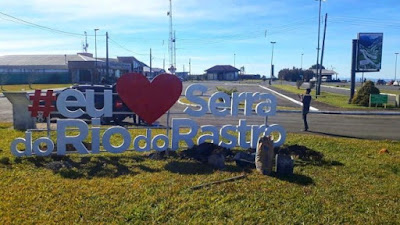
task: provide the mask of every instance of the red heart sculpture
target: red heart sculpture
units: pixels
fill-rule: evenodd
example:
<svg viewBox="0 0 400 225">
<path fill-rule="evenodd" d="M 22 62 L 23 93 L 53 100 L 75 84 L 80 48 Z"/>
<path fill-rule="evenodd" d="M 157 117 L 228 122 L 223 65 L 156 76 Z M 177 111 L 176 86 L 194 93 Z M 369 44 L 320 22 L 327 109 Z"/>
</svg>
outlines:
<svg viewBox="0 0 400 225">
<path fill-rule="evenodd" d="M 182 83 L 179 78 L 174 75 L 168 74 L 161 74 L 155 77 L 151 83 L 144 75 L 137 73 L 129 73 L 123 75 L 118 79 L 116 89 L 123 102 L 134 112 L 150 125 L 154 122 L 173 106 L 180 96 L 182 91 Z"/>
</svg>

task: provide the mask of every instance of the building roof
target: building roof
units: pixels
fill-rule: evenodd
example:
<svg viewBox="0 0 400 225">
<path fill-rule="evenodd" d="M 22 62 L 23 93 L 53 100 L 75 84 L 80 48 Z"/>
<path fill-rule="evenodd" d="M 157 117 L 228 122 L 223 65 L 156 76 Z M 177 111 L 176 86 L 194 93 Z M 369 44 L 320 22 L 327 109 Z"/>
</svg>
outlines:
<svg viewBox="0 0 400 225">
<path fill-rule="evenodd" d="M 332 75 L 336 74 L 336 72 L 332 70 L 330 70 L 322 69 L 322 71 L 321 75 Z M 309 69 L 316 74 L 317 73 L 316 69 Z"/>
<path fill-rule="evenodd" d="M 212 73 L 229 72 L 236 72 L 240 71 L 240 70 L 230 65 L 217 65 L 215 66 L 210 68 L 206 70 L 204 70 L 208 73 Z"/>
<path fill-rule="evenodd" d="M 113 62 L 118 63 L 119 62 L 118 59 L 114 58 L 109 58 L 109 62 Z M 99 62 L 100 60 L 106 62 L 107 58 L 98 58 Z"/>
<path fill-rule="evenodd" d="M 117 59 L 120 62 L 127 63 L 131 63 L 135 61 L 142 67 L 150 67 L 144 63 L 140 61 L 136 58 L 133 56 L 118 56 Z"/>
<path fill-rule="evenodd" d="M 160 68 L 152 68 L 152 72 L 162 73 L 166 72 L 164 69 Z"/>
<path fill-rule="evenodd" d="M 87 56 L 76 54 L 72 55 L 10 55 L 0 56 L 0 67 L 39 67 L 43 69 L 68 69 L 68 61 L 95 61 L 95 59 Z"/>
</svg>

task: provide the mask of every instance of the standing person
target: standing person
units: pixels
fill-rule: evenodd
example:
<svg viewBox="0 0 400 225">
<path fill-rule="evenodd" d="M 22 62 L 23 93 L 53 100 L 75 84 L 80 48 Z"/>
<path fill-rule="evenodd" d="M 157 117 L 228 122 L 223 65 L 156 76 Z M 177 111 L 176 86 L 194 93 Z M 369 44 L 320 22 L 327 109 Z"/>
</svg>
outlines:
<svg viewBox="0 0 400 225">
<path fill-rule="evenodd" d="M 303 104 L 302 113 L 304 125 L 304 131 L 308 131 L 308 130 L 307 115 L 309 112 L 310 105 L 311 101 L 311 94 L 310 96 L 311 89 L 309 88 L 307 89 L 306 90 L 305 95 L 299 95 L 299 97 L 301 101 Z"/>
</svg>

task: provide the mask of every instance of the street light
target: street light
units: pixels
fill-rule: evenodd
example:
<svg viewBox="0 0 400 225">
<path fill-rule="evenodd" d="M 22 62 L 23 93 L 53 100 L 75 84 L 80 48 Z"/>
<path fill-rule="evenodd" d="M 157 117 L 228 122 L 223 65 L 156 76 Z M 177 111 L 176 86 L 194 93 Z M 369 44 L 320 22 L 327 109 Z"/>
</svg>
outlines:
<svg viewBox="0 0 400 225">
<path fill-rule="evenodd" d="M 274 41 L 269 42 L 272 44 L 272 49 L 271 64 L 271 73 L 269 83 L 270 86 L 271 84 L 274 70 L 273 72 L 274 69 L 273 66 L 273 60 L 274 48 L 274 44 L 276 44 L 276 42 Z"/>
<path fill-rule="evenodd" d="M 303 57 L 304 53 L 302 53 L 301 56 L 301 71 L 303 68 Z"/>
<path fill-rule="evenodd" d="M 319 60 L 320 42 L 320 33 L 321 15 L 321 7 L 322 1 L 326 1 L 324 0 L 316 0 L 314 1 L 319 1 L 319 12 L 318 29 L 318 39 L 317 56 L 317 61 L 316 65 L 317 73 L 316 72 L 317 80 L 317 88 L 316 95 L 320 95 L 319 94 L 320 89 L 319 91 L 320 85 L 319 87 L 321 76 L 319 73 Z"/>
<path fill-rule="evenodd" d="M 397 57 L 399 53 L 395 53 L 396 57 L 395 64 L 395 76 L 394 81 L 396 81 L 397 69 Z"/>
<path fill-rule="evenodd" d="M 95 28 L 94 30 L 95 34 L 95 72 L 97 72 L 97 39 L 96 39 L 97 37 L 96 32 L 100 29 Z M 94 75 L 92 72 L 92 75 L 91 80 L 93 86 L 94 83 Z"/>
</svg>

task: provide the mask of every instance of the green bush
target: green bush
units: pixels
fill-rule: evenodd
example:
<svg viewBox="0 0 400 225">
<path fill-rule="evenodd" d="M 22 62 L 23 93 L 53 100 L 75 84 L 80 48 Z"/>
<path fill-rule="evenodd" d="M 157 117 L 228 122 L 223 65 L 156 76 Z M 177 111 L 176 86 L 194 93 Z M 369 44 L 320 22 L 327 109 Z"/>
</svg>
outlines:
<svg viewBox="0 0 400 225">
<path fill-rule="evenodd" d="M 229 95 L 230 95 L 235 92 L 237 92 L 237 88 L 235 87 L 234 87 L 230 89 L 226 89 L 222 87 L 218 87 L 218 86 L 216 87 L 217 91 L 223 92 Z"/>
<path fill-rule="evenodd" d="M 297 89 L 300 89 L 301 85 L 302 87 L 303 81 L 304 80 L 298 80 L 297 79 L 296 84 Z"/>
<path fill-rule="evenodd" d="M 310 86 L 309 88 L 312 89 L 314 89 L 316 84 L 316 82 L 315 81 L 311 81 L 309 82 Z"/>
<path fill-rule="evenodd" d="M 374 82 L 373 82 L 369 80 L 364 83 L 364 84 L 357 92 L 357 93 L 352 100 L 352 104 L 355 104 L 364 106 L 368 106 L 369 104 L 369 100 L 370 94 L 380 94 L 380 90 L 379 89 L 375 87 Z"/>
</svg>

